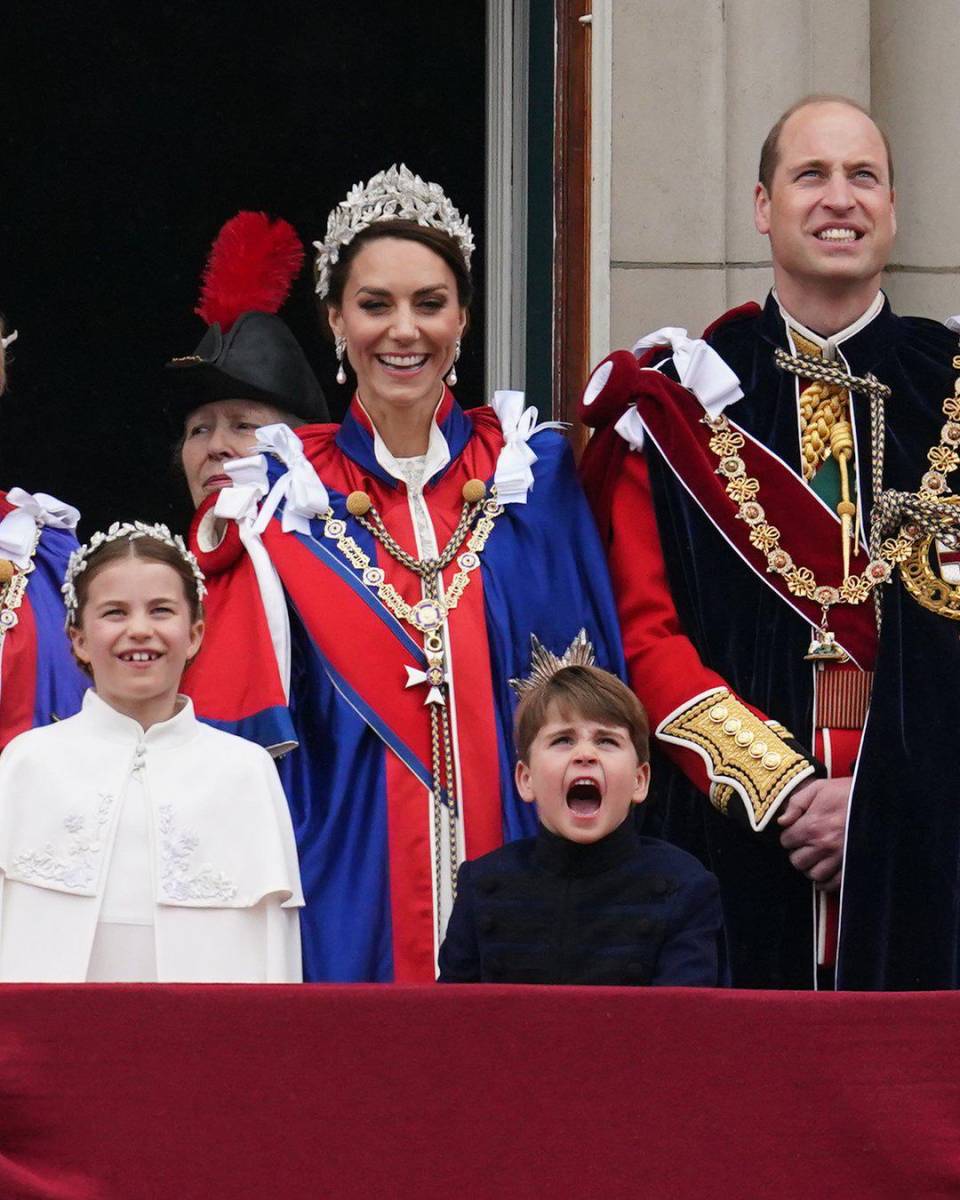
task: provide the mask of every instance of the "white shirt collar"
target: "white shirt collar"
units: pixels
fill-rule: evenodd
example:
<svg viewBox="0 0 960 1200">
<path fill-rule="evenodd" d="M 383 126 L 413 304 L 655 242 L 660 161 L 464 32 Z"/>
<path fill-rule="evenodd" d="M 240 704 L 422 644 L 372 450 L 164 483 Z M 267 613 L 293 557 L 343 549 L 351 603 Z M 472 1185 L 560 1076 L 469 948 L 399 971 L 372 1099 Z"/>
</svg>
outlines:
<svg viewBox="0 0 960 1200">
<path fill-rule="evenodd" d="M 782 305 L 774 288 L 773 294 L 779 308 L 780 313 L 788 328 L 792 328 L 803 337 L 818 346 L 823 357 L 829 361 L 835 359 L 837 347 L 854 336 L 874 320 L 883 307 L 884 301 L 883 291 L 879 291 L 872 302 L 861 316 L 849 326 L 829 337 L 825 338 L 806 327 L 789 313 Z"/>
<path fill-rule="evenodd" d="M 177 695 L 181 706 L 174 716 L 165 721 L 156 723 L 145 731 L 135 719 L 119 712 L 98 696 L 93 688 L 89 688 L 83 698 L 82 711 L 84 718 L 94 723 L 97 732 L 113 740 L 128 743 L 142 741 L 153 745 L 169 747 L 184 743 L 195 734 L 196 722 L 192 700 L 185 695 Z"/>
</svg>

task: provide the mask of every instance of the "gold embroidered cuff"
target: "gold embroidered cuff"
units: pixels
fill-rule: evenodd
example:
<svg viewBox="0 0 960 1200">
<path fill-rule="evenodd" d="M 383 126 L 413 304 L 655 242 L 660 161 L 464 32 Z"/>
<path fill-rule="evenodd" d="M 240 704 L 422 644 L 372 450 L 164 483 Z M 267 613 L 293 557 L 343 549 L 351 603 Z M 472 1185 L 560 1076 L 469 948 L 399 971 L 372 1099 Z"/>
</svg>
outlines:
<svg viewBox="0 0 960 1200">
<path fill-rule="evenodd" d="M 705 761 L 711 782 L 709 799 L 722 814 L 735 816 L 743 812 L 753 830 L 760 831 L 767 825 L 788 794 L 798 783 L 814 773 L 814 765 L 784 740 L 790 733 L 775 721 L 764 723 L 726 689 L 718 689 L 697 697 L 665 719 L 656 730 L 657 736 L 669 743 L 693 750 Z M 742 801 L 743 808 L 730 808 L 735 795 Z"/>
<path fill-rule="evenodd" d="M 710 786 L 708 795 L 711 804 L 724 816 L 729 815 L 729 808 L 730 802 L 737 794 L 734 788 L 728 784 L 713 782 Z"/>
</svg>

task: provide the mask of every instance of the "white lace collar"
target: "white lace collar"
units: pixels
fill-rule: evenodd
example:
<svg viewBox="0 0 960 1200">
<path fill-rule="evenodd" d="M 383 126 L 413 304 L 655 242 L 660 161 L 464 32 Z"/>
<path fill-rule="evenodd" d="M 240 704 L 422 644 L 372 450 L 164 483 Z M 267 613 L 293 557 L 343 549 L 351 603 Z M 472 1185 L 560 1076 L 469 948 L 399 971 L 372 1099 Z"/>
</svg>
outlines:
<svg viewBox="0 0 960 1200">
<path fill-rule="evenodd" d="M 443 400 L 442 394 L 432 414 L 427 451 L 423 457 L 423 467 L 421 477 L 421 487 L 452 460 L 448 444 L 436 420 L 436 415 Z M 357 395 L 357 402 L 366 415 L 373 431 L 374 451 L 377 462 L 386 472 L 399 481 L 407 484 L 409 471 L 405 472 L 398 457 L 391 452 L 379 433 L 374 421 Z"/>
</svg>

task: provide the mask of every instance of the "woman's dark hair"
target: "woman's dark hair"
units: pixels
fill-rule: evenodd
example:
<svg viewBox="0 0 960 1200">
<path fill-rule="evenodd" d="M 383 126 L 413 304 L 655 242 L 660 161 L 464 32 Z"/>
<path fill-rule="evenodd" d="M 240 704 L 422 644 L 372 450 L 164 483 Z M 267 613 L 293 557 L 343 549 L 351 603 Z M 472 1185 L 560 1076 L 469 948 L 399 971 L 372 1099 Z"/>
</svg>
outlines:
<svg viewBox="0 0 960 1200">
<path fill-rule="evenodd" d="M 141 536 L 134 538 L 120 538 L 104 543 L 87 556 L 85 569 L 74 576 L 74 586 L 77 598 L 77 606 L 71 622 L 73 626 L 79 627 L 91 584 L 98 574 L 114 563 L 131 558 L 170 566 L 181 579 L 192 623 L 203 618 L 203 606 L 198 594 L 197 582 L 192 570 L 177 548 L 150 536 Z"/>
<path fill-rule="evenodd" d="M 433 251 L 450 267 L 456 282 L 458 301 L 461 308 L 469 309 L 473 296 L 473 286 L 468 268 L 459 244 L 452 236 L 443 231 L 406 220 L 393 219 L 375 222 L 358 233 L 351 242 L 341 248 L 339 260 L 330 269 L 329 292 L 321 303 L 322 307 L 339 310 L 342 306 L 344 289 L 352 260 L 363 246 L 384 237 L 397 238 L 418 242 Z"/>
</svg>

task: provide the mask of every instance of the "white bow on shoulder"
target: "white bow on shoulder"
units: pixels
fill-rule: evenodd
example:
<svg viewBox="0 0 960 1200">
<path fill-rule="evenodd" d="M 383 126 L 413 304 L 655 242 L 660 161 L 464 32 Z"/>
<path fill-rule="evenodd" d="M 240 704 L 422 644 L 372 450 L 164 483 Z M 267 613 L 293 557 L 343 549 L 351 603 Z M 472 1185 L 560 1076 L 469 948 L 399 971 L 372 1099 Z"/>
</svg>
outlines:
<svg viewBox="0 0 960 1200">
<path fill-rule="evenodd" d="M 737 376 L 717 352 L 702 339 L 691 339 L 686 329 L 677 327 L 664 327 L 639 339 L 633 348 L 633 353 L 639 357 L 644 351 L 661 345 L 670 346 L 673 351 L 673 360 L 681 385 L 693 392 L 711 418 L 719 416 L 728 405 L 740 399 L 744 395 Z"/>
<path fill-rule="evenodd" d="M 77 509 L 45 493 L 31 494 L 20 488 L 13 488 L 7 494 L 7 499 L 14 507 L 14 511 L 7 514 L 0 522 L 0 555 L 7 558 L 21 568 L 26 567 L 30 561 L 38 526 L 69 530 L 75 529 L 81 515 Z"/>
<path fill-rule="evenodd" d="M 262 532 L 281 500 L 286 500 L 281 524 L 284 532 L 309 533 L 310 520 L 327 511 L 330 505 L 328 492 L 303 452 L 303 445 L 298 435 L 285 424 L 275 424 L 259 428 L 256 434 L 258 446 L 261 450 L 275 455 L 287 467 L 287 471 L 275 483 L 261 509 L 256 531 Z"/>
<path fill-rule="evenodd" d="M 534 482 L 532 467 L 538 457 L 528 444 L 530 438 L 541 431 L 549 429 L 562 430 L 566 428 L 565 423 L 552 421 L 538 423 L 538 410 L 532 406 L 524 409 L 524 392 L 511 390 L 497 390 L 490 404 L 500 420 L 505 443 L 498 457 L 494 479 L 497 490 L 497 499 L 500 504 L 526 503 L 528 493 Z"/>
</svg>

